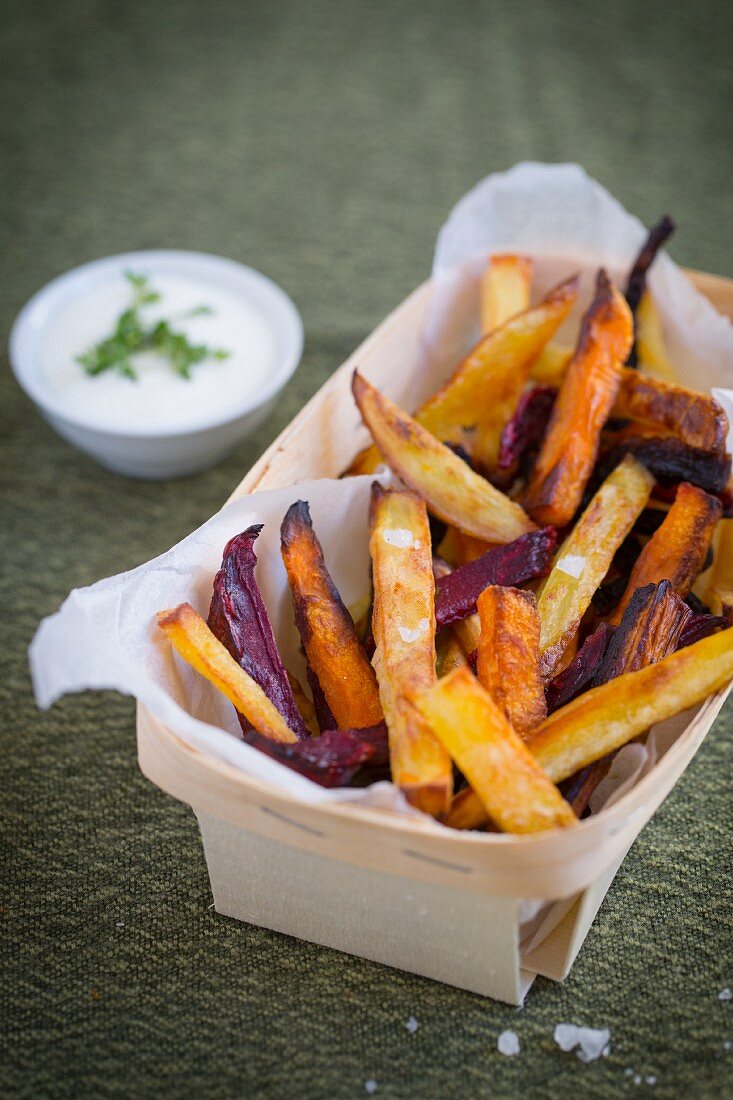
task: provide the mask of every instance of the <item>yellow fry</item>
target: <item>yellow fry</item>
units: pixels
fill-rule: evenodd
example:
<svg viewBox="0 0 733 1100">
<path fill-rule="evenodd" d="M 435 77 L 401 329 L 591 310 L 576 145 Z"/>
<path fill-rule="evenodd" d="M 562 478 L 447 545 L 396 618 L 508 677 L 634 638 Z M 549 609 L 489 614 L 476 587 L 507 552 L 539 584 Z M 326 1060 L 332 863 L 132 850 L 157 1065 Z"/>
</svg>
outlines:
<svg viewBox="0 0 733 1100">
<path fill-rule="evenodd" d="M 535 527 L 522 508 L 473 471 L 466 463 L 382 394 L 355 371 L 352 384 L 353 393 L 365 423 L 369 428 L 384 459 L 403 481 L 429 504 L 432 512 L 445 521 L 478 538 L 501 543 L 512 541 Z"/>
<path fill-rule="evenodd" d="M 480 283 L 480 320 L 482 333 L 487 334 L 504 324 L 514 316 L 529 309 L 532 274 L 532 262 L 529 257 L 511 254 L 498 254 L 490 257 Z"/>
<path fill-rule="evenodd" d="M 492 819 L 504 832 L 529 833 L 576 824 L 577 818 L 554 785 L 546 776 L 492 699 L 467 669 L 457 669 L 428 689 L 413 695 L 414 705 L 466 777 Z"/>
<path fill-rule="evenodd" d="M 705 600 L 715 614 L 721 615 L 726 607 L 733 605 L 733 519 L 724 518 L 719 521 L 715 533 L 715 549 L 713 563 Z"/>
<path fill-rule="evenodd" d="M 189 603 L 184 603 L 172 609 L 159 612 L 157 616 L 158 624 L 182 658 L 226 696 L 239 712 L 247 718 L 257 732 L 276 741 L 287 743 L 295 742 L 297 738 L 280 713 L 261 688 L 238 664 L 210 630 L 207 624 Z"/>
</svg>

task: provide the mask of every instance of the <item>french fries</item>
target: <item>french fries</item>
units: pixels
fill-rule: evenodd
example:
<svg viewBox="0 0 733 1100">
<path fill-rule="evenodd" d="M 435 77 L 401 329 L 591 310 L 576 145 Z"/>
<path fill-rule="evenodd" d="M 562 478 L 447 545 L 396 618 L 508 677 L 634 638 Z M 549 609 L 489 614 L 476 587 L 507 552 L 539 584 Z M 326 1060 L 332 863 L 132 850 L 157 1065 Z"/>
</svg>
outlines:
<svg viewBox="0 0 733 1100">
<path fill-rule="evenodd" d="M 646 505 L 655 481 L 642 465 L 629 456 L 612 472 L 592 499 L 573 530 L 558 551 L 554 565 L 539 597 L 538 608 L 541 624 L 540 650 L 543 676 L 548 680 L 555 674 L 566 650 L 577 629 L 594 593 L 606 574 L 616 551 Z"/>
<path fill-rule="evenodd" d="M 479 422 L 489 421 L 494 425 L 497 456 L 499 436 L 504 423 L 511 413 L 511 404 L 520 394 L 533 362 L 568 315 L 577 295 L 577 279 L 572 278 L 551 291 L 538 306 L 514 317 L 484 337 L 461 362 L 445 385 L 417 411 L 414 419 L 442 442 L 470 442 L 470 429 Z M 369 448 L 360 454 L 349 469 L 350 474 L 372 474 L 381 461 L 379 441 L 375 439 L 376 447 Z"/>
<path fill-rule="evenodd" d="M 556 783 L 571 776 L 581 768 L 617 749 L 655 724 L 699 703 L 733 678 L 733 627 L 678 651 L 643 669 L 625 674 L 589 691 L 549 716 L 527 742 L 529 748 L 549 777 Z"/>
<path fill-rule="evenodd" d="M 291 730 L 278 710 L 255 681 L 235 660 L 224 646 L 213 634 L 203 619 L 190 604 L 184 603 L 172 609 L 158 612 L 157 623 L 182 658 L 226 696 L 235 707 L 259 733 L 277 742 L 288 743 L 297 741 L 296 734 Z"/>
<path fill-rule="evenodd" d="M 634 421 L 676 436 L 689 446 L 723 455 L 729 426 L 724 410 L 712 396 L 694 392 L 677 385 L 644 375 L 638 371 L 625 368 L 622 373 L 621 382 L 612 416 Z"/>
<path fill-rule="evenodd" d="M 699 488 L 683 482 L 678 488 L 676 498 L 664 521 L 643 549 L 632 570 L 626 590 L 610 621 L 614 624 L 619 622 L 635 591 L 645 585 L 667 579 L 681 596 L 686 596 L 701 570 L 709 548 L 713 530 L 721 514 L 721 505 L 718 499 L 709 495 Z"/>
<path fill-rule="evenodd" d="M 577 819 L 554 785 L 546 777 L 494 701 L 467 669 L 457 669 L 431 687 L 415 693 L 412 698 L 415 707 L 468 780 L 492 821 L 503 830 L 516 833 L 532 833 L 552 828 L 574 826 Z"/>
<path fill-rule="evenodd" d="M 711 575 L 705 597 L 707 603 L 715 614 L 722 615 L 726 608 L 733 608 L 733 519 L 726 518 L 720 520 L 716 533 L 716 544 Z"/>
<path fill-rule="evenodd" d="M 489 585 L 478 598 L 478 611 L 481 627 L 477 661 L 477 675 L 479 681 L 497 705 L 518 735 L 523 736 L 546 717 L 546 704 L 540 669 L 540 622 L 534 594 L 520 589 Z"/>
<path fill-rule="evenodd" d="M 364 728 L 378 724 L 383 719 L 375 673 L 357 636 L 353 621 L 340 596 L 326 567 L 320 544 L 313 530 L 308 505 L 303 501 L 296 501 L 287 512 L 281 528 L 282 555 L 291 588 L 296 624 L 311 667 L 316 676 L 339 729 Z"/>
<path fill-rule="evenodd" d="M 535 527 L 520 506 L 498 491 L 487 481 L 472 471 L 470 467 L 420 425 L 397 407 L 355 371 L 352 384 L 354 396 L 363 418 L 370 430 L 384 459 L 405 484 L 421 496 L 439 518 L 478 538 L 491 542 L 509 542 Z"/>
<path fill-rule="evenodd" d="M 526 256 L 510 254 L 500 254 L 490 257 L 480 283 L 480 321 L 482 333 L 488 334 L 501 326 L 516 315 L 529 309 L 532 272 L 532 261 Z"/>
<path fill-rule="evenodd" d="M 633 324 L 628 305 L 602 270 L 598 275 L 595 297 L 584 318 L 579 342 L 562 384 L 547 432 L 532 473 L 524 500 L 524 507 L 537 523 L 563 526 L 571 520 L 579 505 L 597 457 L 601 430 L 615 402 L 621 378 L 621 369 L 631 347 L 633 336 Z"/>
<path fill-rule="evenodd" d="M 643 295 L 636 313 L 636 353 L 639 369 L 645 374 L 659 379 L 664 382 L 675 383 L 677 379 L 677 373 L 669 358 L 665 345 L 660 316 L 652 296 L 647 290 Z"/>
<path fill-rule="evenodd" d="M 376 646 L 374 661 L 381 702 L 388 730 L 392 778 L 412 804 L 427 813 L 438 816 L 447 810 L 452 790 L 452 769 L 449 756 L 419 714 L 408 701 L 409 693 L 432 686 L 436 678 L 434 584 L 428 520 L 424 502 L 412 493 L 384 489 L 374 483 L 370 516 L 370 546 L 374 591 L 373 630 Z"/>
</svg>

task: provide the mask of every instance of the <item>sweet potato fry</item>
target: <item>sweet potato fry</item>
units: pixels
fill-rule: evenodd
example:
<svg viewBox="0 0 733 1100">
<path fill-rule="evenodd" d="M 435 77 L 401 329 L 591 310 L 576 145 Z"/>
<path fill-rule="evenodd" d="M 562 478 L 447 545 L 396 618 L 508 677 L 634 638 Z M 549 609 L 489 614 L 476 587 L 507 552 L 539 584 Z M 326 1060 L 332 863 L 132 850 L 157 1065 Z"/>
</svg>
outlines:
<svg viewBox="0 0 733 1100">
<path fill-rule="evenodd" d="M 320 544 L 313 530 L 308 505 L 303 501 L 297 501 L 288 510 L 281 526 L 281 550 L 292 593 L 296 624 L 310 665 L 314 671 L 339 728 L 362 728 L 375 725 L 383 719 L 375 673 L 357 637 L 353 621 L 342 601 L 325 564 Z"/>
<path fill-rule="evenodd" d="M 436 577 L 436 621 L 439 628 L 462 619 L 475 612 L 478 598 L 483 590 L 490 585 L 515 587 L 547 574 L 556 545 L 556 533 L 554 528 L 545 528 L 525 534 L 508 544 L 487 550 L 482 556 L 452 571 L 446 569 L 440 577 Z"/>
<path fill-rule="evenodd" d="M 597 686 L 625 673 L 638 670 L 656 662 L 677 649 L 684 628 L 693 614 L 667 579 L 657 584 L 652 583 L 636 589 L 610 642 L 603 659 L 595 673 L 593 683 Z"/>
<path fill-rule="evenodd" d="M 425 812 L 438 816 L 447 810 L 452 790 L 452 769 L 448 755 L 407 699 L 408 692 L 428 687 L 435 682 L 435 637 L 434 582 L 427 514 L 424 502 L 410 492 L 386 490 L 374 483 L 370 515 L 370 546 L 374 591 L 373 629 L 376 646 L 374 661 L 381 701 L 388 729 L 392 779 L 403 791 L 410 802 Z"/>
<path fill-rule="evenodd" d="M 524 503 L 527 511 L 537 523 L 563 526 L 571 520 L 579 505 L 597 457 L 601 431 L 616 399 L 621 377 L 621 368 L 631 346 L 633 335 L 632 319 L 628 306 L 602 269 L 598 274 L 595 298 L 584 317 L 578 345 L 559 392 L 548 430 L 531 475 Z"/>
<path fill-rule="evenodd" d="M 541 722 L 547 713 L 539 659 L 540 623 L 534 594 L 521 589 L 489 585 L 478 598 L 478 611 L 481 627 L 477 664 L 478 680 L 495 702 L 517 734 L 522 737 Z"/>
<path fill-rule="evenodd" d="M 628 458 L 615 469 L 594 496 L 571 533 L 558 551 L 555 562 L 538 601 L 541 629 L 542 675 L 547 679 L 554 675 L 568 646 L 576 631 L 594 593 L 608 570 L 614 555 L 648 501 L 654 480 L 647 470 L 633 458 Z"/>
<path fill-rule="evenodd" d="M 682 597 L 687 594 L 705 562 L 714 528 L 721 514 L 721 502 L 695 486 L 683 482 L 678 489 L 675 501 L 662 524 L 644 547 L 633 568 L 624 594 L 610 622 L 617 625 L 637 588 L 666 579 Z"/>
<path fill-rule="evenodd" d="M 496 704 L 468 670 L 459 668 L 430 687 L 413 695 L 413 704 L 468 780 L 491 819 L 505 832 L 528 833 L 574 825 L 577 819 L 554 785 L 546 777 Z"/>
<path fill-rule="evenodd" d="M 266 607 L 255 577 L 256 555 L 254 547 L 263 525 L 253 525 L 230 540 L 225 547 L 221 567 L 214 578 L 213 591 L 208 617 L 208 625 L 213 633 L 242 668 L 256 681 L 283 716 L 290 727 L 301 738 L 308 738 L 309 732 L 296 705 L 292 687 L 279 653 Z"/>
<path fill-rule="evenodd" d="M 497 254 L 490 257 L 480 284 L 480 321 L 482 333 L 487 334 L 500 327 L 517 314 L 524 312 L 530 308 L 530 294 L 533 264 L 529 257 L 511 254 Z"/>
<path fill-rule="evenodd" d="M 355 372 L 352 387 L 356 402 L 384 458 L 405 484 L 426 500 L 435 515 L 471 535 L 493 542 L 509 542 L 535 527 L 520 506 L 498 491 L 487 481 L 471 470 L 469 466 Z"/>
<path fill-rule="evenodd" d="M 612 415 L 644 424 L 672 434 L 690 446 L 723 455 L 729 426 L 725 411 L 713 397 L 644 375 L 637 371 L 625 368 L 622 373 L 621 382 Z"/>
<path fill-rule="evenodd" d="M 558 783 L 594 761 L 619 748 L 655 724 L 701 702 L 709 695 L 727 684 L 733 677 L 733 627 L 678 651 L 643 669 L 625 674 L 580 696 L 548 717 L 527 743 L 540 765 L 554 782 Z"/>
<path fill-rule="evenodd" d="M 258 733 L 275 741 L 286 743 L 297 742 L 296 735 L 256 681 L 242 668 L 212 632 L 206 623 L 190 604 L 184 603 L 172 609 L 158 612 L 157 623 L 182 658 L 208 680 L 232 702 L 238 712 L 246 718 Z"/>
</svg>

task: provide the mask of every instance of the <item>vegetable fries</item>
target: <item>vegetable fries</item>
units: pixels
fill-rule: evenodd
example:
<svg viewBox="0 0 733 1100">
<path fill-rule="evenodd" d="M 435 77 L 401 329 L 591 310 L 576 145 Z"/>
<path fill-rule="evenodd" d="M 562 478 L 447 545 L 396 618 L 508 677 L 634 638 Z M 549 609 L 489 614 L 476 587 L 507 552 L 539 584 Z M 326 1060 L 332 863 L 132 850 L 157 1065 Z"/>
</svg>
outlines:
<svg viewBox="0 0 733 1100">
<path fill-rule="evenodd" d="M 699 703 L 733 677 L 733 519 L 721 517 L 730 506 L 727 419 L 717 401 L 676 384 L 645 277 L 656 252 L 673 227 L 667 218 L 654 228 L 631 270 L 625 299 L 602 270 L 573 349 L 553 341 L 578 296 L 578 279 L 571 278 L 531 305 L 532 260 L 515 254 L 490 257 L 478 288 L 480 341 L 457 365 L 443 386 L 411 417 L 357 372 L 353 376 L 353 396 L 374 441 L 347 472 L 368 473 L 384 462 L 394 475 L 388 487 L 374 482 L 369 515 L 372 594 L 365 585 L 357 630 L 330 574 L 305 501 L 295 501 L 282 521 L 282 552 L 305 656 L 309 693 L 282 663 L 255 575 L 257 526 L 231 539 L 216 577 L 208 627 L 188 604 L 160 614 L 157 622 L 183 658 L 235 704 L 247 744 L 326 787 L 390 777 L 415 807 L 454 828 L 529 832 L 576 826 L 614 753 L 657 722 Z"/>
</svg>

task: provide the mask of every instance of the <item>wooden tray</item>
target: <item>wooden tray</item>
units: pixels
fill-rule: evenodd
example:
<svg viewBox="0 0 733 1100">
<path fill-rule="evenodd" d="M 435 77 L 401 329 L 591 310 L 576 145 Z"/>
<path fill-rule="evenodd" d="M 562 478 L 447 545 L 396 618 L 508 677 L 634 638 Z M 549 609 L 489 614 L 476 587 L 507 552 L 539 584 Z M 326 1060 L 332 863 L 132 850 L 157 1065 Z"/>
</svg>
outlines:
<svg viewBox="0 0 733 1100">
<path fill-rule="evenodd" d="M 537 973 L 559 981 L 566 976 L 620 863 L 636 837 L 690 762 L 727 697 L 730 687 L 707 700 L 693 715 L 680 720 L 686 728 L 655 768 L 613 806 L 567 833 L 522 837 L 437 830 L 433 824 L 351 804 L 305 804 L 188 745 L 141 705 L 138 709 L 138 744 L 140 769 L 154 784 L 192 806 L 198 817 L 217 910 L 225 914 L 517 1004 Z M 427 282 L 406 299 L 342 365 L 266 451 L 236 489 L 231 499 L 313 478 L 338 476 L 368 439 L 350 393 L 351 374 L 356 366 L 374 383 L 395 394 L 394 378 L 409 376 L 419 362 L 420 338 L 431 292 Z M 531 952 L 521 949 L 522 899 L 539 899 L 556 904 L 554 929 Z M 693 282 L 721 312 L 733 317 L 733 280 L 689 271 Z"/>
</svg>

